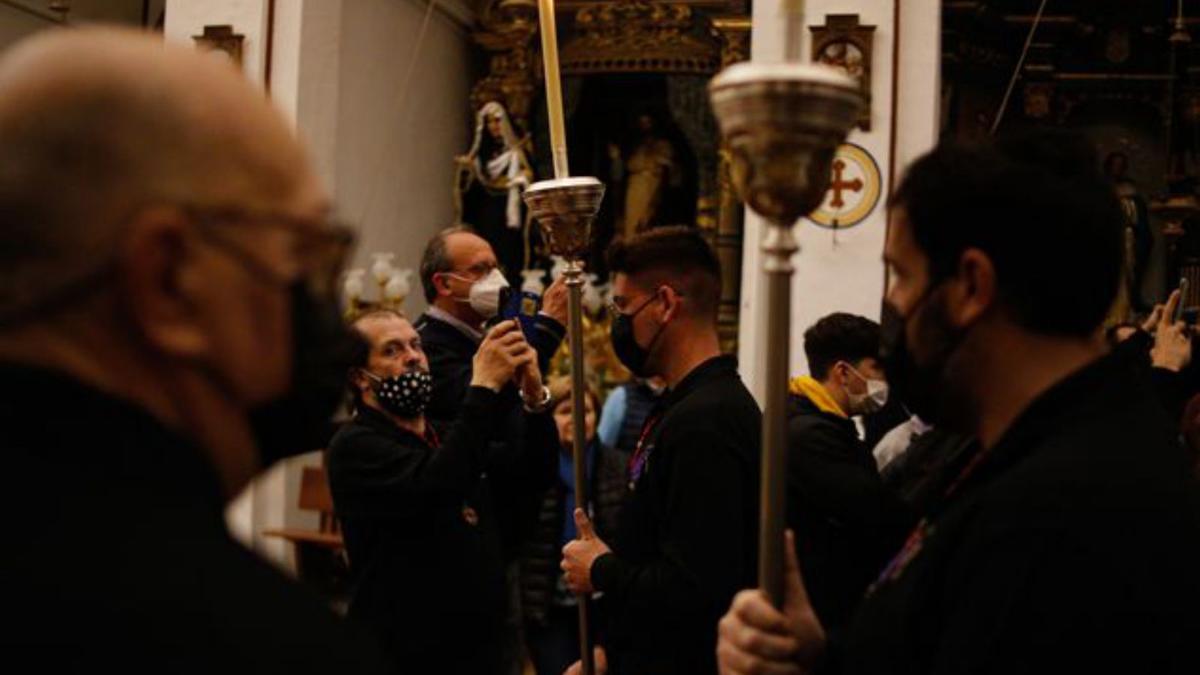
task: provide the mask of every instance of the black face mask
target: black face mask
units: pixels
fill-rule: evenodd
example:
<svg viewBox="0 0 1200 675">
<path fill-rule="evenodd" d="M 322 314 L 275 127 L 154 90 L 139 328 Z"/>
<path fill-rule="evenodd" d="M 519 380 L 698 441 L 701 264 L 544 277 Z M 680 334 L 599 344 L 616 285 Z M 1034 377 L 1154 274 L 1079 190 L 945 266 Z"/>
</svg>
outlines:
<svg viewBox="0 0 1200 675">
<path fill-rule="evenodd" d="M 399 375 L 384 378 L 364 370 L 363 372 L 372 382 L 372 388 L 376 398 L 385 410 L 399 417 L 413 419 L 423 414 L 431 399 L 433 382 L 430 373 L 424 370 L 410 370 Z"/>
<path fill-rule="evenodd" d="M 648 377 L 653 374 L 647 371 L 647 362 L 652 348 L 664 326 L 660 326 L 648 348 L 641 347 L 637 342 L 634 333 L 634 318 L 658 297 L 653 295 L 635 311 L 628 314 L 620 312 L 616 312 L 612 322 L 610 335 L 612 347 L 619 361 L 637 377 Z"/>
<path fill-rule="evenodd" d="M 292 369 L 289 388 L 282 396 L 250 411 L 249 418 L 259 451 L 261 465 L 265 468 L 281 459 L 324 448 L 334 432 L 332 416 L 343 399 L 345 388 L 345 374 L 354 362 L 355 342 L 362 339 L 346 327 L 336 302 L 316 298 L 304 280 L 291 285 L 292 337 Z"/>
<path fill-rule="evenodd" d="M 884 302 L 881 317 L 881 359 L 890 390 L 907 409 L 928 424 L 941 425 L 946 423 L 945 383 L 943 378 L 948 362 L 963 340 L 963 334 L 955 335 L 941 311 L 926 320 L 926 330 L 918 331 L 932 356 L 927 364 L 917 363 L 907 342 L 906 326 L 924 308 L 936 286 L 932 285 L 914 305 L 908 318 L 902 317 L 890 303 Z"/>
</svg>

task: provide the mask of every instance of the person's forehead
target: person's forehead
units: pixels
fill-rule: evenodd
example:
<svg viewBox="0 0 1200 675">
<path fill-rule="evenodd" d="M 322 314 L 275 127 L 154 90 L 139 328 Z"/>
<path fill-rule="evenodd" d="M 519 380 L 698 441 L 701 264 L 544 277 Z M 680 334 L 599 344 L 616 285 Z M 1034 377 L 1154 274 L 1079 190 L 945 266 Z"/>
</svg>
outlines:
<svg viewBox="0 0 1200 675">
<path fill-rule="evenodd" d="M 629 298 L 648 291 L 643 284 L 639 283 L 636 279 L 625 273 L 620 272 L 615 274 L 613 279 L 612 294 L 615 297 Z"/>
<path fill-rule="evenodd" d="M 481 237 L 473 233 L 467 232 L 457 232 L 448 236 L 446 240 L 447 255 L 455 265 L 469 265 L 484 260 L 495 260 L 495 255 L 489 243 Z"/>
<path fill-rule="evenodd" d="M 378 347 L 393 341 L 409 342 L 419 337 L 415 329 L 409 321 L 401 317 L 393 315 L 380 315 L 364 318 L 358 325 L 359 330 L 367 336 L 373 347 Z"/>
</svg>

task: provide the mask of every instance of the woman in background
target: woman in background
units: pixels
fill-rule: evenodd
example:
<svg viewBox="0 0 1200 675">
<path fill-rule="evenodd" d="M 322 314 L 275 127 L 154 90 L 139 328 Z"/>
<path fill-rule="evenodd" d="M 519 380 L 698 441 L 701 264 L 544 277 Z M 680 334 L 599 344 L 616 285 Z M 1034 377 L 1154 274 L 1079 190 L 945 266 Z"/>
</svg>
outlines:
<svg viewBox="0 0 1200 675">
<path fill-rule="evenodd" d="M 573 515 L 576 504 L 574 488 L 572 394 L 569 378 L 561 377 L 550 382 L 551 407 L 559 435 L 559 479 L 545 495 L 536 524 L 522 554 L 521 565 L 521 598 L 528 649 L 537 675 L 558 675 L 580 658 L 577 597 L 566 588 L 559 564 L 563 546 L 577 536 Z M 588 512 L 600 537 L 610 536 L 615 528 L 617 516 L 627 494 L 626 466 L 622 455 L 600 444 L 596 434 L 600 403 L 595 391 L 589 386 L 585 392 L 585 421 Z M 590 623 L 594 626 L 600 623 L 594 617 Z"/>
</svg>

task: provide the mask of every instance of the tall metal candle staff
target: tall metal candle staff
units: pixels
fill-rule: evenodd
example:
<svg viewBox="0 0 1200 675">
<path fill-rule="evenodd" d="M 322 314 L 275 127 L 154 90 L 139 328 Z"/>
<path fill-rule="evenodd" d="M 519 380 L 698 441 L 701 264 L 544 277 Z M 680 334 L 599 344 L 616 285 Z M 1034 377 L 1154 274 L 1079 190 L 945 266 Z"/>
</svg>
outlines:
<svg viewBox="0 0 1200 675">
<path fill-rule="evenodd" d="M 746 204 L 768 222 L 761 240 L 766 287 L 767 327 L 763 336 L 766 358 L 766 394 L 764 411 L 759 554 L 759 583 L 774 605 L 783 606 L 783 521 L 785 490 L 787 376 L 789 363 L 792 257 L 799 249 L 792 231 L 796 221 L 819 206 L 828 187 L 832 157 L 856 121 L 864 99 L 855 80 L 827 67 L 800 64 L 800 35 L 803 24 L 802 0 L 783 0 L 787 29 L 786 61 L 779 63 L 746 62 L 733 65 L 715 76 L 709 87 L 713 110 L 732 155 L 731 177 Z"/>
<path fill-rule="evenodd" d="M 581 508 L 587 503 L 586 464 L 585 394 L 582 316 L 583 257 L 589 248 L 592 224 L 606 189 L 595 177 L 570 177 L 565 134 L 553 0 L 539 0 L 539 12 L 551 146 L 555 176 L 553 180 L 539 181 L 528 187 L 523 196 L 532 216 L 540 223 L 549 251 L 566 259 L 564 275 L 568 293 L 568 328 L 572 390 L 573 447 L 574 482 L 576 502 Z M 580 597 L 578 604 L 582 675 L 593 675 L 593 664 L 586 597 Z"/>
</svg>

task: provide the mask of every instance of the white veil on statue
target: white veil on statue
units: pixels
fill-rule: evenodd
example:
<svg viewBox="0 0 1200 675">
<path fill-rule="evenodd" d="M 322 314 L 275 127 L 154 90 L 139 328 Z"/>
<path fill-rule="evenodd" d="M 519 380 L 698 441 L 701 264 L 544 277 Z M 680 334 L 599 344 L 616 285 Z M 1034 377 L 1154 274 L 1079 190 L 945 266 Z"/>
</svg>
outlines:
<svg viewBox="0 0 1200 675">
<path fill-rule="evenodd" d="M 505 223 L 508 228 L 520 228 L 523 223 L 521 212 L 521 195 L 524 189 L 532 180 L 532 171 L 526 157 L 522 139 L 518 139 L 503 105 L 493 100 L 482 106 L 477 113 L 472 145 L 467 154 L 458 158 L 461 171 L 466 174 L 466 180 L 456 180 L 456 208 L 460 222 L 462 218 L 462 196 L 476 180 L 490 192 L 497 193 L 507 192 Z M 489 120 L 498 120 L 503 149 L 489 159 L 481 155 L 485 133 L 489 133 L 487 128 Z"/>
</svg>

